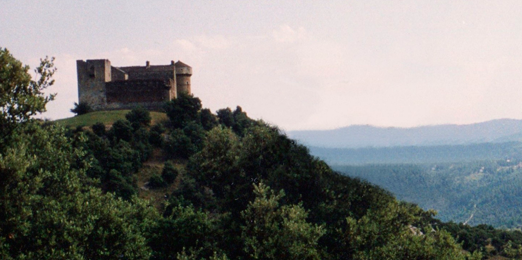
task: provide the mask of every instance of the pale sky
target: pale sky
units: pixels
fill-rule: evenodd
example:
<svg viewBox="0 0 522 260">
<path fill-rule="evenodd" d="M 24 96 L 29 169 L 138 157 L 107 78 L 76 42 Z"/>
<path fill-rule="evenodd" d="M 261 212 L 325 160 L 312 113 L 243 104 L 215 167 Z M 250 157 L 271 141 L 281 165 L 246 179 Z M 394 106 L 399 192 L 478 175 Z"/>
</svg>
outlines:
<svg viewBox="0 0 522 260">
<path fill-rule="evenodd" d="M 48 91 L 58 93 L 57 99 L 49 105 L 45 117 L 55 119 L 73 116 L 69 111 L 77 101 L 76 59 L 109 59 L 114 66 L 144 65 L 148 59 L 152 64 L 169 64 L 171 60 L 181 60 L 193 67 L 192 92 L 203 101 L 203 106 L 215 111 L 221 108 L 240 106 L 253 118 L 262 119 L 285 130 L 329 129 L 358 124 L 404 127 L 450 123 L 465 124 L 501 118 L 522 119 L 522 1 L 449 0 L 445 1 L 370 1 L 241 1 L 198 1 L 138 0 L 115 1 L 48 1 L 0 0 L 0 47 L 7 47 L 15 57 L 34 68 L 41 57 L 52 56 L 56 58 L 56 84 Z"/>
</svg>

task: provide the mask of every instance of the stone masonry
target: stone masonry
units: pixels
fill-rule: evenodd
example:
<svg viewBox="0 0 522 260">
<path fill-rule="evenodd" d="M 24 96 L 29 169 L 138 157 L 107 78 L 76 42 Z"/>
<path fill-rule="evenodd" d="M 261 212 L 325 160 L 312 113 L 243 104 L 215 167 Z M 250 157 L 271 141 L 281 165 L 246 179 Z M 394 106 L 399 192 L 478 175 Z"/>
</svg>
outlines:
<svg viewBox="0 0 522 260">
<path fill-rule="evenodd" d="M 101 110 L 131 109 L 139 105 L 143 106 L 151 110 L 160 110 L 164 102 L 176 98 L 179 93 L 184 92 L 191 94 L 191 82 L 192 68 L 180 61 L 176 62 L 172 61 L 170 65 L 152 65 L 147 61 L 145 66 L 117 67 L 112 67 L 109 60 L 103 59 L 98 60 L 77 60 L 78 90 L 79 102 L 89 104 L 94 111 Z"/>
</svg>

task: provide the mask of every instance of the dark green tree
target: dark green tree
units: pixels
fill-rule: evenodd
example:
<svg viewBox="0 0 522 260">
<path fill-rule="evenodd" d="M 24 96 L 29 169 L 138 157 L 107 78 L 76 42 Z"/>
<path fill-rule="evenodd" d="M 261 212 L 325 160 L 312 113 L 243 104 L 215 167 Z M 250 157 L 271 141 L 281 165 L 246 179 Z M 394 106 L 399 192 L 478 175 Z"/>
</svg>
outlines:
<svg viewBox="0 0 522 260">
<path fill-rule="evenodd" d="M 249 127 L 253 126 L 255 121 L 249 118 L 245 112 L 243 112 L 241 107 L 237 106 L 233 113 L 234 123 L 232 127 L 235 133 L 236 133 L 241 136 L 243 136 L 245 132 Z"/>
<path fill-rule="evenodd" d="M 204 108 L 206 109 L 202 109 L 199 114 L 199 120 L 204 129 L 207 131 L 211 130 L 213 128 L 218 125 L 218 120 L 216 116 L 209 110 L 211 109 Z"/>
<path fill-rule="evenodd" d="M 190 122 L 197 121 L 198 119 L 198 113 L 201 109 L 202 105 L 200 99 L 189 94 L 185 93 L 180 93 L 177 98 L 170 101 L 165 104 L 164 109 L 168 117 L 173 128 L 182 128 Z"/>
<path fill-rule="evenodd" d="M 230 108 L 224 108 L 226 109 L 221 109 L 217 111 L 217 116 L 219 120 L 219 123 L 227 127 L 232 128 L 235 123 L 234 116 Z"/>
</svg>

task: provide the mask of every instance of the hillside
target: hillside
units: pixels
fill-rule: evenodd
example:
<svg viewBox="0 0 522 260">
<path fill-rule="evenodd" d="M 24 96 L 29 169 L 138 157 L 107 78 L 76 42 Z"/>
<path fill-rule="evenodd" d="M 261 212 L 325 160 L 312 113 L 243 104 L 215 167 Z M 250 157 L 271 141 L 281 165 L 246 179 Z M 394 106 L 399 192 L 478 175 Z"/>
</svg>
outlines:
<svg viewBox="0 0 522 260">
<path fill-rule="evenodd" d="M 343 176 L 334 172 L 323 162 L 310 155 L 305 147 L 286 137 L 276 128 L 250 118 L 239 108 L 218 110 L 216 115 L 201 107 L 199 99 L 184 94 L 167 104 L 167 120 L 151 126 L 147 110 L 134 109 L 125 116 L 126 120 L 115 120 L 107 131 L 105 125 L 95 124 L 82 129 L 70 128 L 68 135 L 87 153 L 83 155 L 90 165 L 86 176 L 100 181 L 96 186 L 125 200 L 134 201 L 136 195 L 151 200 L 157 211 L 162 212 L 163 217 L 151 221 L 147 230 L 154 230 L 147 237 L 148 245 L 153 253 L 152 259 L 171 259 L 183 253 L 186 248 L 193 248 L 187 253 L 198 259 L 219 255 L 235 259 L 369 259 L 381 259 L 385 254 L 388 259 L 401 259 L 413 253 L 422 258 L 439 258 L 449 254 L 454 259 L 463 259 L 470 254 L 462 251 L 451 236 L 443 231 L 428 235 L 422 239 L 412 234 L 408 225 L 416 225 L 421 230 L 432 221 L 431 215 L 416 206 L 399 202 L 386 191 L 369 183 Z M 357 239 L 369 241 L 359 245 L 349 242 Z M 370 230 L 376 227 L 380 230 L 377 238 Z M 394 252 L 394 256 L 390 258 L 387 252 Z"/>
<path fill-rule="evenodd" d="M 331 148 L 356 148 L 379 147 L 410 146 L 431 146 L 454 145 L 464 145 L 480 143 L 521 141 L 522 132 L 522 120 L 508 119 L 499 119 L 480 123 L 465 125 L 445 125 L 425 126 L 409 128 L 399 128 L 391 127 L 385 128 L 366 125 L 357 125 L 331 130 L 288 131 L 288 136 L 299 141 L 307 146 Z"/>
<path fill-rule="evenodd" d="M 101 186 L 127 199 L 133 193 L 144 199 L 151 199 L 152 204 L 161 212 L 170 211 L 172 207 L 165 207 L 169 204 L 188 203 L 195 204 L 199 208 L 204 209 L 209 208 L 214 210 L 217 205 L 225 202 L 226 208 L 237 207 L 234 203 L 226 202 L 225 198 L 215 196 L 223 193 L 223 185 L 227 186 L 227 174 L 236 175 L 238 170 L 255 173 L 261 170 L 267 172 L 254 175 L 256 179 L 264 179 L 270 183 L 270 187 L 274 186 L 284 188 L 287 198 L 292 200 L 295 191 L 302 196 L 310 191 L 305 191 L 287 186 L 292 183 L 291 179 L 300 175 L 287 176 L 284 174 L 278 177 L 270 176 L 269 172 L 280 167 L 280 163 L 294 165 L 289 167 L 285 166 L 288 170 L 306 173 L 307 169 L 293 168 L 308 163 L 310 168 L 315 163 L 307 162 L 307 153 L 297 152 L 300 148 L 284 137 L 277 134 L 278 130 L 268 128 L 264 130 L 256 122 L 251 120 L 240 110 L 233 111 L 226 109 L 218 111 L 217 123 L 222 124 L 228 120 L 233 125 L 229 125 L 231 130 L 235 129 L 234 134 L 222 132 L 212 139 L 211 147 L 223 141 L 224 135 L 242 144 L 240 149 L 234 157 L 245 158 L 234 163 L 230 162 L 231 157 L 219 158 L 216 153 L 221 154 L 225 151 L 216 151 L 212 147 L 212 153 L 204 155 L 207 159 L 197 157 L 202 154 L 179 147 L 179 145 L 185 146 L 199 142 L 202 132 L 193 126 L 182 124 L 181 131 L 176 132 L 169 117 L 163 120 L 162 145 L 154 145 L 150 148 L 142 148 L 135 142 L 141 138 L 137 131 L 128 138 L 133 150 L 126 159 L 113 158 L 102 164 L 102 160 L 109 159 L 103 157 L 104 154 L 117 154 L 122 152 L 117 144 L 110 149 L 101 149 L 105 136 L 110 140 L 119 135 L 125 136 L 122 125 L 107 120 L 107 124 L 112 124 L 110 132 L 94 134 L 90 131 L 84 132 L 90 139 L 88 147 L 92 152 L 92 156 L 100 163 L 97 168 L 111 168 L 117 171 L 108 173 L 91 171 L 91 175 L 103 176 L 107 174 L 122 174 L 115 180 L 113 176 L 106 180 L 100 179 L 107 184 Z M 429 172 L 430 167 L 385 165 L 386 166 L 340 167 L 333 168 L 351 176 L 364 179 L 390 190 L 398 198 L 405 201 L 417 203 L 425 209 L 435 209 L 439 211 L 441 219 L 445 221 L 451 220 L 464 221 L 468 218 L 470 214 L 475 214 L 475 218 L 471 219 L 470 224 L 478 224 L 487 221 L 498 226 L 507 226 L 499 223 L 518 223 L 518 219 L 513 217 L 518 215 L 517 211 L 510 212 L 499 208 L 500 203 L 491 203 L 487 204 L 485 200 L 478 202 L 478 198 L 470 199 L 470 193 L 474 196 L 485 189 L 497 190 L 499 187 L 487 186 L 491 174 L 488 167 L 484 174 L 479 176 L 475 172 L 475 165 L 462 165 L 453 169 L 459 173 L 464 169 L 470 169 L 470 175 L 460 175 L 454 181 L 448 180 L 448 167 L 436 166 L 437 172 Z M 377 199 L 374 203 L 378 204 L 382 201 L 395 200 L 385 191 L 354 179 L 333 179 L 343 185 L 333 189 L 349 189 L 362 190 L 369 189 L 370 192 L 364 200 L 369 201 Z M 506 147 L 494 147 L 502 144 L 486 144 L 482 145 L 456 146 L 457 147 L 465 147 L 467 151 L 483 152 L 495 155 Z M 318 199 L 317 196 L 324 196 L 314 192 L 314 202 L 310 201 L 306 197 L 302 197 L 305 207 L 310 210 L 311 218 L 317 218 L 319 208 L 313 205 L 318 202 L 326 202 L 327 198 Z M 452 226 L 429 218 L 424 220 L 445 229 L 450 229 L 456 234 L 464 228 L 469 228 L 468 232 L 480 232 L 471 227 Z M 167 163 L 172 163 L 178 177 L 167 183 L 163 173 Z M 480 250 L 489 244 L 484 240 L 469 242 L 468 250 Z M 355 205 L 350 207 L 353 213 L 361 209 L 358 200 L 359 193 L 345 197 Z M 411 151 L 398 153 L 406 157 L 415 155 L 417 159 L 426 156 L 419 152 L 420 147 L 410 147 Z M 187 136 L 187 143 L 172 146 L 167 140 L 179 142 L 174 140 L 177 135 Z M 486 220 L 484 213 L 487 213 L 489 205 L 498 205 L 493 210 L 498 213 L 502 211 L 502 215 L 495 215 Z M 216 184 L 200 177 L 195 177 L 204 172 L 209 176 L 220 176 Z M 462 189 L 472 184 L 476 185 L 476 189 L 468 189 L 469 193 L 458 196 L 453 191 Z M 426 147 L 432 149 L 439 149 L 438 153 L 452 157 L 459 153 L 458 148 L 452 153 L 447 153 L 448 150 L 435 147 Z M 393 148 L 377 148 L 355 149 L 360 150 L 376 149 L 387 150 L 389 154 L 397 154 L 397 149 L 405 149 L 405 147 Z M 140 164 L 131 158 L 143 153 L 148 158 Z M 157 123 L 150 127 L 145 128 L 151 135 L 158 133 Z M 332 149 L 322 148 L 342 156 L 347 156 L 341 152 L 348 149 Z M 125 160 L 129 160 L 137 168 L 125 170 Z M 249 186 L 238 185 L 242 180 L 234 178 L 228 181 L 238 182 L 236 189 L 244 189 Z M 228 143 L 226 148 L 218 148 L 224 149 L 228 152 L 239 149 Z M 222 167 L 226 168 L 238 163 L 242 164 L 241 169 L 234 169 L 237 165 L 223 172 Z M 322 172 L 327 175 L 320 182 L 327 182 L 321 185 L 326 185 L 333 176 L 327 177 L 330 173 Z M 235 198 L 241 193 L 250 192 L 247 188 L 243 192 L 232 190 Z M 446 181 L 462 184 L 459 186 L 443 185 Z M 501 233 L 490 233 L 487 237 L 501 236 L 507 234 Z M 96 115 L 92 115 L 90 119 L 94 122 L 100 121 Z M 213 187 L 212 192 L 216 194 L 209 197 L 208 187 Z M 209 170 L 205 164 L 211 160 L 213 165 Z M 505 242 L 498 242 L 494 247 L 501 248 Z M 464 183 L 470 178 L 481 182 Z M 129 170 L 136 173 L 125 176 L 123 173 Z M 204 192 L 198 191 L 198 185 L 204 185 Z M 478 210 L 469 204 L 475 202 L 480 210 Z M 489 200 L 497 201 L 500 199 L 489 196 Z M 218 133 L 216 128 L 210 132 L 214 135 Z M 234 124 L 244 121 L 243 127 Z M 307 189 L 313 189 L 313 185 L 307 184 Z M 291 162 L 304 155 L 304 157 L 293 163 Z M 203 146 L 202 152 L 209 153 Z M 505 180 L 514 181 L 513 177 Z M 294 154 L 289 158 L 287 153 Z M 260 145 L 264 148 L 254 148 Z M 289 194 L 288 190 L 295 190 Z M 497 222 L 490 222 L 496 218 Z M 273 161 L 267 164 L 266 160 Z M 317 151 L 312 149 L 312 154 Z M 258 137 L 249 136 L 253 134 Z M 505 217 L 512 217 L 506 220 Z M 314 175 L 318 173 L 308 173 Z M 436 184 L 440 186 L 432 186 Z"/>
<path fill-rule="evenodd" d="M 425 209 L 434 209 L 438 211 L 438 217 L 444 221 L 465 222 L 470 225 L 474 226 L 482 224 L 488 224 L 499 228 L 520 229 L 522 225 L 522 210 L 519 206 L 519 199 L 521 195 L 522 177 L 522 164 L 520 160 L 482 161 L 462 163 L 445 163 L 418 165 L 405 164 L 393 165 L 336 166 L 333 168 L 349 176 L 363 179 L 391 191 L 398 199 L 418 204 Z"/>
</svg>

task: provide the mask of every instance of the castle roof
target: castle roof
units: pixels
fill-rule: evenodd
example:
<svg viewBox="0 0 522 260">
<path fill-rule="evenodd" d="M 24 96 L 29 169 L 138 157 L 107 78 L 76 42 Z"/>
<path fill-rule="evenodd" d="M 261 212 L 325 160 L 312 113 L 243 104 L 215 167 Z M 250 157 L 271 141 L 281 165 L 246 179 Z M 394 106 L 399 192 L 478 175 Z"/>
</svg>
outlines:
<svg viewBox="0 0 522 260">
<path fill-rule="evenodd" d="M 185 67 L 190 68 L 192 67 L 178 60 L 175 64 L 176 67 Z"/>
</svg>

